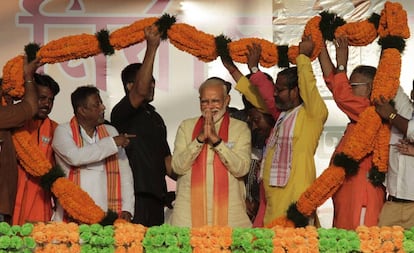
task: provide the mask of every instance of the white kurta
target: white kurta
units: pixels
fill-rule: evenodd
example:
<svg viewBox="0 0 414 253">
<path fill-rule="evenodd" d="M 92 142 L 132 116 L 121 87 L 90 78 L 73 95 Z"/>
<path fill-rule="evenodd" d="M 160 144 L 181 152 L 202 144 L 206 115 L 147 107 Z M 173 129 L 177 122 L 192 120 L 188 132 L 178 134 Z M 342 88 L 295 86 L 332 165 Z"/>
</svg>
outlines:
<svg viewBox="0 0 414 253">
<path fill-rule="evenodd" d="M 404 155 L 399 152 L 395 146 L 390 145 L 389 158 L 389 165 L 388 172 L 386 175 L 386 182 L 387 192 L 392 196 L 403 199 L 414 200 L 414 156 Z M 396 108 L 399 115 L 409 120 L 406 136 L 410 141 L 414 141 L 414 120 L 412 119 L 413 111 L 413 105 L 408 97 L 400 87 L 394 99 Z M 403 139 L 405 135 L 392 126 L 390 144 L 398 143 L 399 139 Z"/>
<path fill-rule="evenodd" d="M 122 206 L 122 210 L 134 214 L 134 204 L 135 202 L 132 172 L 124 149 L 117 147 L 112 137 L 119 135 L 117 131 L 114 127 L 105 124 L 109 137 L 99 139 L 97 132 L 91 137 L 87 135 L 84 129 L 80 126 L 80 133 L 82 137 L 83 147 L 77 147 L 73 139 L 73 135 L 71 130 L 70 123 L 59 124 L 55 131 L 52 146 L 55 152 L 56 163 L 61 166 L 67 177 L 70 171 L 71 166 L 81 167 L 80 174 L 80 186 L 84 191 L 88 193 L 95 202 L 102 210 L 106 212 L 108 208 L 107 197 L 107 179 L 105 167 L 105 159 L 114 154 L 118 153 L 118 157 L 121 182 Z M 53 220 L 62 220 L 63 216 L 63 211 L 58 202 L 58 208 L 54 215 Z"/>
</svg>

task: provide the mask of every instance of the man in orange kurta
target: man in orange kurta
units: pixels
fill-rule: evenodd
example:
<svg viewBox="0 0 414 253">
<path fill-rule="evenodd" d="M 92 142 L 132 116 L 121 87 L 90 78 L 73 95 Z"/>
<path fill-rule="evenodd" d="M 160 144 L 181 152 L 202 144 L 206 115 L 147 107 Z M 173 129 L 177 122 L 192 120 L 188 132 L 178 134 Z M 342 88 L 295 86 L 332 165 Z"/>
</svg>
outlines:
<svg viewBox="0 0 414 253">
<path fill-rule="evenodd" d="M 52 214 L 52 196 L 50 192 L 43 189 L 40 184 L 40 178 L 33 176 L 26 172 L 22 166 L 18 165 L 18 180 L 16 200 L 13 216 L 13 225 L 21 225 L 27 222 L 44 221 L 50 221 Z M 50 76 L 43 74 L 35 74 L 34 77 L 37 85 L 38 99 L 38 112 L 32 120 L 26 122 L 24 127 L 31 135 L 31 143 L 39 148 L 46 156 L 49 161 L 54 165 L 54 160 L 53 151 L 51 145 L 54 131 L 58 124 L 48 117 L 52 109 L 55 96 L 60 90 L 58 85 Z"/>
<path fill-rule="evenodd" d="M 325 81 L 329 90 L 331 91 L 334 99 L 339 108 L 347 115 L 350 120 L 345 132 L 333 155 L 342 151 L 343 145 L 350 136 L 352 130 L 359 118 L 359 114 L 365 110 L 371 104 L 369 99 L 372 88 L 372 82 L 376 72 L 375 68 L 371 66 L 361 65 L 353 69 L 349 79 L 348 79 L 346 70 L 348 59 L 348 40 L 344 37 L 340 37 L 335 40 L 336 52 L 337 68 L 335 68 L 325 47 L 321 51 L 319 58 Z M 334 208 L 333 227 L 352 230 L 361 225 L 370 226 L 377 226 L 380 213 L 385 200 L 385 188 L 382 186 L 376 186 L 371 183 L 367 176 L 372 166 L 373 154 L 368 154 L 360 160 L 358 172 L 354 175 L 346 178 L 339 189 L 332 197 Z"/>
</svg>

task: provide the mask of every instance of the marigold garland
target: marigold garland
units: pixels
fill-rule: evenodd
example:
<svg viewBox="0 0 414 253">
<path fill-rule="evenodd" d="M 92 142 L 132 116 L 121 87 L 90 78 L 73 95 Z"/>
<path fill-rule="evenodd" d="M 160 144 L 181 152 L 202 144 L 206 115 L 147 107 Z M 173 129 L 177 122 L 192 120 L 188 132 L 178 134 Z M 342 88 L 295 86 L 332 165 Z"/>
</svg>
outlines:
<svg viewBox="0 0 414 253">
<path fill-rule="evenodd" d="M 84 58 L 97 55 L 97 54 L 101 53 L 99 42 L 95 35 L 85 34 L 76 35 L 68 36 L 49 42 L 38 51 L 38 57 L 42 60 L 39 60 L 43 63 L 55 63 L 68 61 L 73 59 Z"/>
<path fill-rule="evenodd" d="M 215 49 L 215 40 L 214 36 L 200 31 L 193 26 L 186 24 L 180 23 L 182 24 L 173 24 L 167 33 L 171 44 L 181 50 L 191 54 L 196 57 L 200 60 L 206 62 L 212 61 L 217 58 L 217 53 Z"/>
<path fill-rule="evenodd" d="M 110 35 L 110 44 L 117 50 L 119 50 L 141 42 L 145 40 L 144 28 L 153 24 L 159 19 L 152 16 L 152 18 L 147 18 L 136 21 L 130 25 L 120 28 L 114 31 Z"/>
<path fill-rule="evenodd" d="M 392 3 L 388 1 L 385 4 L 381 14 L 380 22 L 378 30 L 379 36 L 383 38 L 387 36 L 398 36 L 406 39 L 410 37 L 410 33 L 409 28 L 407 25 L 407 14 L 400 3 Z"/>
<path fill-rule="evenodd" d="M 89 224 L 98 223 L 105 217 L 105 213 L 101 209 L 99 206 L 97 206 L 90 196 L 78 186 L 71 181 L 66 178 L 60 177 L 53 184 L 51 189 L 54 194 L 59 200 L 60 204 L 64 207 L 65 210 L 70 216 L 78 221 Z"/>
<path fill-rule="evenodd" d="M 382 122 L 380 116 L 376 112 L 374 106 L 369 106 L 359 115 L 359 119 L 352 130 L 349 134 L 349 137 L 343 146 L 342 152 L 346 154 L 357 161 L 358 161 L 364 157 L 373 150 L 373 145 L 377 134 Z"/>
<path fill-rule="evenodd" d="M 388 168 L 389 141 L 391 135 L 390 131 L 390 127 L 389 124 L 381 124 L 381 126 L 378 131 L 376 135 L 373 152 L 373 164 L 377 166 L 379 172 L 383 172 L 383 173 L 387 172 Z"/>
<path fill-rule="evenodd" d="M 43 63 L 50 63 L 61 62 L 73 59 L 89 57 L 100 53 L 99 42 L 95 35 L 82 34 L 80 35 L 68 36 L 48 43 L 39 50 L 38 55 Z M 203 61 L 209 62 L 217 58 L 214 36 L 198 31 L 195 27 L 185 24 L 174 24 L 166 31 L 171 43 L 179 49 L 188 52 Z M 400 4 L 387 2 L 381 14 L 378 31 L 381 37 L 390 36 L 399 36 L 403 38 L 409 38 L 409 30 L 407 24 L 407 15 Z M 247 45 L 257 40 L 262 46 L 261 65 L 269 67 L 278 63 L 278 53 L 277 46 L 264 40 L 251 38 L 229 43 L 230 55 L 233 59 L 242 62 L 246 61 L 243 54 L 246 50 Z M 159 19 L 153 18 L 138 21 L 129 26 L 113 32 L 110 36 L 110 43 L 114 48 L 119 49 L 142 41 L 144 26 L 151 25 Z M 337 34 L 346 34 L 352 43 L 363 44 L 373 40 L 376 36 L 370 21 L 362 21 L 338 27 Z M 14 59 L 10 60 L 3 69 L 4 82 L 2 87 L 12 87 L 17 96 L 23 96 L 22 57 L 18 56 Z M 393 80 L 393 84 L 397 85 L 401 63 L 394 60 L 400 58 L 394 48 L 384 49 L 381 61 L 388 71 L 392 70 L 392 74 L 383 75 L 379 74 L 376 82 L 387 83 Z M 310 59 L 315 59 L 323 46 L 323 37 L 319 27 L 321 16 L 315 16 L 308 21 L 305 27 L 303 36 L 311 36 L 316 45 Z M 372 151 L 373 147 L 384 147 L 371 141 L 375 133 L 375 126 L 370 129 L 369 141 L 359 144 L 354 141 L 349 142 L 352 148 L 346 147 L 344 153 L 356 159 Z M 377 97 L 382 94 L 391 99 L 393 87 L 379 88 L 382 86 L 374 85 L 373 98 Z M 372 123 L 378 121 L 371 107 L 366 114 L 367 120 L 361 120 L 357 123 L 366 131 L 367 122 Z M 288 57 L 292 64 L 299 51 L 298 46 L 291 46 L 288 50 Z M 364 32 L 356 33 L 355 26 L 361 26 Z M 384 150 L 379 153 L 377 161 L 384 161 L 382 155 Z M 378 73 L 385 73 L 380 65 Z M 97 216 L 101 216 L 103 212 L 101 209 Z M 365 136 L 357 141 L 366 139 L 366 134 Z M 380 168 L 382 171 L 384 166 L 380 164 Z M 356 150 L 362 151 L 357 154 Z M 9 95 L 14 91 L 10 90 Z M 41 174 L 43 172 L 33 172 Z M 93 220 L 88 218 L 89 222 Z"/>
<path fill-rule="evenodd" d="M 24 56 L 20 55 L 11 59 L 7 62 L 3 68 L 3 77 L 2 90 L 12 97 L 22 97 L 24 93 L 24 83 L 23 72 Z"/>
<path fill-rule="evenodd" d="M 389 48 L 382 51 L 381 57 L 376 74 L 373 81 L 373 87 L 371 95 L 371 101 L 378 100 L 382 95 L 386 100 L 390 100 L 395 97 L 397 91 L 399 86 L 399 82 L 401 67 L 401 54 L 397 49 L 393 48 Z"/>
<path fill-rule="evenodd" d="M 315 181 L 300 197 L 297 203 L 297 208 L 300 212 L 306 216 L 311 216 L 315 212 L 316 208 L 323 204 L 327 199 L 333 195 L 342 184 L 345 178 L 345 172 L 343 168 L 332 165 L 326 169 Z"/>
<path fill-rule="evenodd" d="M 310 58 L 312 61 L 316 59 L 320 53 L 325 43 L 324 44 L 324 39 L 322 35 L 322 33 L 319 28 L 319 24 L 321 20 L 321 16 L 315 16 L 308 21 L 305 26 L 303 34 L 303 37 L 311 36 L 311 38 L 314 43 L 314 48 L 312 54 Z"/>
<path fill-rule="evenodd" d="M 38 148 L 36 144 L 31 141 L 32 139 L 28 131 L 20 129 L 15 131 L 12 136 L 13 143 L 15 147 L 17 156 L 20 162 L 20 163 L 27 172 L 32 175 L 38 177 L 42 176 L 49 172 L 52 167 L 51 163 L 49 161 L 46 157 L 44 153 Z"/>
<path fill-rule="evenodd" d="M 373 151 L 374 147 L 379 148 L 384 148 L 384 142 L 388 142 L 389 139 L 381 140 L 381 143 L 377 143 L 377 135 L 382 127 L 382 132 L 388 129 L 383 127 L 381 119 L 375 111 L 375 106 L 370 106 L 361 114 L 357 123 L 350 133 L 350 137 L 344 143 L 342 152 L 347 156 L 352 158 L 357 161 L 363 158 L 364 156 Z M 392 48 L 383 49 L 380 60 L 380 67 L 377 72 L 378 78 L 376 77 L 373 84 L 375 92 L 371 95 L 371 99 L 383 96 L 390 99 L 396 93 L 399 83 L 400 63 L 401 59 L 399 55 L 399 50 Z M 335 165 L 331 165 L 319 178 L 303 193 L 296 204 L 296 208 L 291 209 L 293 212 L 298 211 L 304 216 L 308 217 L 329 197 L 335 192 L 330 190 L 340 187 L 341 183 L 333 181 L 328 177 L 323 179 L 325 172 L 330 170 Z M 404 32 L 408 29 L 407 23 L 406 14 L 399 3 L 394 4 L 387 2 L 385 9 L 393 10 L 392 15 L 389 10 L 383 10 L 382 15 L 388 15 L 387 18 L 392 23 L 380 22 L 380 27 L 384 28 L 382 35 L 386 36 L 390 35 L 394 36 L 398 34 L 406 36 Z M 377 167 L 380 166 L 382 171 L 386 171 L 386 166 L 384 161 L 388 161 L 388 154 L 386 150 L 376 151 L 375 162 L 381 162 L 373 165 Z M 386 32 L 392 30 L 396 24 L 406 28 L 398 28 L 396 32 Z M 390 69 L 390 72 L 385 72 L 385 66 L 397 66 Z M 387 137 L 387 133 L 381 133 L 382 137 Z M 319 195 L 314 192 L 320 189 Z M 383 77 L 386 75 L 390 75 L 390 77 Z M 378 79 L 383 80 L 378 83 Z M 401 19 L 402 21 L 395 21 Z M 288 210 L 288 217 L 290 216 Z"/>
<path fill-rule="evenodd" d="M 344 36 L 348 38 L 349 45 L 354 46 L 365 46 L 372 43 L 376 39 L 378 35 L 377 30 L 374 24 L 368 20 L 363 20 L 363 21 L 347 23 L 337 28 L 335 32 L 335 37 L 340 37 Z"/>
<path fill-rule="evenodd" d="M 238 62 L 245 63 L 247 62 L 247 53 L 248 51 L 247 46 L 254 44 L 252 43 L 259 44 L 262 48 L 261 55 L 259 62 L 262 66 L 267 67 L 275 66 L 278 62 L 278 52 L 277 47 L 275 44 L 263 39 L 257 38 L 243 38 L 237 41 L 231 42 L 228 45 L 230 54 L 233 60 Z"/>
</svg>

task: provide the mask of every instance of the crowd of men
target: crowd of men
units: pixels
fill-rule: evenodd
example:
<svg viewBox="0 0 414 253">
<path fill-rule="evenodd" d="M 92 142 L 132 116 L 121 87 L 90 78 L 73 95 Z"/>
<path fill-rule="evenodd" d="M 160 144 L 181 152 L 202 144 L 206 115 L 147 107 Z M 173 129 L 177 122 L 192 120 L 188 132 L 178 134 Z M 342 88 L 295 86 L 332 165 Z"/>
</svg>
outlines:
<svg viewBox="0 0 414 253">
<path fill-rule="evenodd" d="M 248 45 L 247 63 L 250 73 L 244 76 L 229 57 L 221 57 L 223 64 L 237 84 L 234 88 L 241 93 L 245 108 L 229 108 L 231 83 L 218 77 L 210 77 L 199 85 L 200 115 L 182 121 L 176 134 L 172 153 L 167 141 L 167 126 L 152 104 L 156 84 L 153 75 L 153 67 L 160 41 L 160 34 L 155 24 L 144 29 L 147 46 L 142 63 L 133 63 L 124 68 L 121 75 L 125 96 L 112 108 L 110 122 L 104 119 L 105 106 L 96 87 L 88 85 L 78 87 L 71 95 L 73 116 L 69 122 L 58 124 L 49 118 L 55 97 L 59 92 L 59 85 L 49 75 L 36 73 L 40 65 L 39 58 L 30 62 L 26 59 L 24 66 L 25 95 L 18 103 L 2 89 L 3 104 L 0 108 L 0 218 L 11 224 L 50 220 L 76 221 L 50 192 L 41 187 L 40 178 L 27 173 L 16 156 L 12 140 L 13 131 L 24 129 L 30 133 L 32 142 L 43 152 L 52 165 L 60 165 L 66 177 L 84 190 L 102 210 L 116 212 L 119 218 L 149 227 L 169 223 L 176 226 L 193 227 L 212 225 L 239 227 L 261 227 L 286 214 L 287 210 L 316 179 L 314 155 L 329 112 L 317 88 L 310 58 L 315 45 L 310 37 L 303 38 L 299 45 L 299 54 L 296 59 L 296 66 L 285 68 L 277 74 L 276 81 L 258 68 L 262 48 L 257 44 Z M 399 225 L 410 229 L 414 224 L 414 196 L 413 183 L 414 136 L 413 103 L 401 88 L 392 102 L 383 100 L 374 102 L 377 113 L 392 126 L 389 159 L 389 167 L 385 185 L 374 186 L 365 175 L 372 166 L 372 153 L 360 160 L 357 174 L 347 178 L 333 197 L 334 211 L 333 227 L 353 229 L 360 225 L 373 226 L 386 226 Z M 320 53 L 319 60 L 326 84 L 339 108 L 347 115 L 350 121 L 337 148 L 339 150 L 358 120 L 359 114 L 371 105 L 370 96 L 376 69 L 371 66 L 359 65 L 347 77 L 348 43 L 346 36 L 335 39 L 336 53 L 336 67 L 325 47 Z M 176 192 L 172 199 L 166 185 L 166 175 L 176 181 Z M 310 220 L 311 225 L 319 226 L 318 219 L 315 213 Z M 173 209 L 170 217 L 164 218 L 165 206 Z"/>
</svg>

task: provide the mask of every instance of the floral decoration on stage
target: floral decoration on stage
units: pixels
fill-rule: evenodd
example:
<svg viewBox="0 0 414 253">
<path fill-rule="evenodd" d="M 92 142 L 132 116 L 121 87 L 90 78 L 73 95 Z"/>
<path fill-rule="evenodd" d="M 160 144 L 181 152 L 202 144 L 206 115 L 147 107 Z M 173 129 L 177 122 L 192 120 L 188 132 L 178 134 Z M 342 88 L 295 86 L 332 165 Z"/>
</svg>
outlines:
<svg viewBox="0 0 414 253">
<path fill-rule="evenodd" d="M 243 38 L 237 41 L 232 41 L 223 35 L 216 36 L 202 32 L 190 25 L 176 22 L 175 17 L 165 14 L 159 18 L 144 18 L 112 32 L 101 30 L 94 35 L 84 34 L 68 36 L 52 41 L 41 47 L 26 46 L 26 52 L 31 59 L 39 57 L 42 63 L 51 64 L 101 54 L 110 55 L 121 49 L 144 41 L 144 28 L 153 24 L 157 25 L 164 39 L 168 38 L 170 43 L 179 49 L 191 54 L 203 62 L 209 62 L 224 54 L 228 54 L 235 62 L 246 63 L 247 46 L 257 42 L 262 45 L 260 64 L 265 67 L 277 66 L 286 68 L 290 63 L 294 64 L 299 51 L 297 46 L 278 45 L 260 38 Z M 302 36 L 310 36 L 315 43 L 315 47 L 310 59 L 314 60 L 320 52 L 324 40 L 332 40 L 337 36 L 347 36 L 351 46 L 364 46 L 370 44 L 379 36 L 379 44 L 383 47 L 377 73 L 374 79 L 371 101 L 383 96 L 388 100 L 394 97 L 398 88 L 401 68 L 401 54 L 405 46 L 405 41 L 410 35 L 407 23 L 407 13 L 399 3 L 386 2 L 380 16 L 374 13 L 369 19 L 357 22 L 347 23 L 335 14 L 324 12 L 308 20 Z M 344 146 L 342 152 L 335 155 L 332 165 L 326 169 L 289 209 L 286 216 L 277 218 L 266 226 L 271 228 L 276 225 L 302 227 L 308 225 L 308 219 L 341 185 L 345 177 L 354 175 L 358 169 L 360 160 L 369 153 L 374 153 L 374 166 L 371 170 L 370 179 L 373 184 L 380 184 L 384 179 L 384 174 L 387 170 L 388 152 L 388 141 L 390 137 L 389 124 L 382 122 L 372 105 L 361 114 L 353 135 Z M 59 168 L 53 168 L 30 140 L 27 132 L 20 130 L 14 132 L 13 139 L 20 162 L 29 174 L 41 177 L 46 189 L 50 189 L 59 200 L 63 207 L 72 218 L 82 223 L 92 224 L 97 223 L 113 222 L 114 218 L 108 217 L 108 210 L 101 210 L 86 193 L 65 177 Z M 3 69 L 3 87 L 12 97 L 22 97 L 24 93 L 23 64 L 23 56 L 17 56 L 7 62 Z"/>
<path fill-rule="evenodd" d="M 90 224 L 92 225 L 59 222 L 43 223 L 27 223 L 21 226 L 11 226 L 4 222 L 0 223 L 0 252 L 55 253 L 95 253 L 157 253 L 161 252 L 182 253 L 198 253 L 215 252 L 219 253 L 232 252 L 272 252 L 276 253 L 295 252 L 307 253 L 330 252 L 362 252 L 366 253 L 413 252 L 414 248 L 414 228 L 405 231 L 402 227 L 358 227 L 355 231 L 332 228 L 328 229 L 310 226 L 299 228 L 287 228 L 276 226 L 271 229 L 265 228 L 237 228 L 210 226 L 195 228 L 174 227 L 166 224 L 147 228 L 141 225 L 129 223 L 122 220 L 116 220 L 113 225 Z"/>
</svg>

